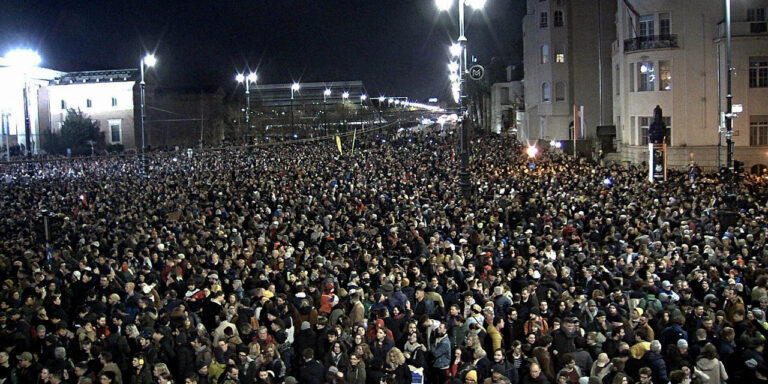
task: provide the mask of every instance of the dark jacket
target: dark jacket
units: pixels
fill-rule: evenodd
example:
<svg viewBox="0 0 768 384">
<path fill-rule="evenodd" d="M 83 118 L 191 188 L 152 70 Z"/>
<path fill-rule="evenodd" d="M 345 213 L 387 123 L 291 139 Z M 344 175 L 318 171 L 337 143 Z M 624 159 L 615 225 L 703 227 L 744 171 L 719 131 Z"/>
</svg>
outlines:
<svg viewBox="0 0 768 384">
<path fill-rule="evenodd" d="M 669 381 L 666 365 L 661 355 L 656 352 L 650 351 L 645 354 L 644 358 L 652 372 L 652 381 L 655 383 L 668 383 Z"/>
<path fill-rule="evenodd" d="M 325 370 L 322 364 L 316 359 L 313 359 L 309 361 L 305 361 L 300 370 L 297 378 L 300 383 L 315 384 L 320 384 L 325 376 Z"/>
</svg>

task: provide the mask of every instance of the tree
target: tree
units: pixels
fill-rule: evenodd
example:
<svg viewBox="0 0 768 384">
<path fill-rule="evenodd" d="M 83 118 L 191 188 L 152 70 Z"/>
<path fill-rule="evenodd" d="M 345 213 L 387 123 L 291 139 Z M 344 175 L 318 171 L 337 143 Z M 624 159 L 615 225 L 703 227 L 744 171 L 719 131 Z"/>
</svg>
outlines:
<svg viewBox="0 0 768 384">
<path fill-rule="evenodd" d="M 66 117 L 56 138 L 54 151 L 60 153 L 65 152 L 69 147 L 74 155 L 82 155 L 91 154 L 91 143 L 93 143 L 93 150 L 96 152 L 103 150 L 105 143 L 104 134 L 100 129 L 98 121 L 94 121 L 80 110 L 68 109 Z"/>
</svg>

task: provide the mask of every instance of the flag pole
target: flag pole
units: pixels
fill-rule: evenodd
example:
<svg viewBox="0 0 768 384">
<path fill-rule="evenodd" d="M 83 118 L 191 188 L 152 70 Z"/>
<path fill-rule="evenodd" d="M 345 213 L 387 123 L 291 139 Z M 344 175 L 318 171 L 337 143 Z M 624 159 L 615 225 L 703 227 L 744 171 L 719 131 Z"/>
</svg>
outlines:
<svg viewBox="0 0 768 384">
<path fill-rule="evenodd" d="M 578 130 L 577 125 L 579 123 L 578 118 L 577 108 L 578 108 L 576 104 L 574 104 L 573 109 L 573 117 L 574 115 L 573 122 L 573 152 L 574 158 L 575 160 L 577 156 L 576 145 L 576 139 L 578 134 Z"/>
</svg>

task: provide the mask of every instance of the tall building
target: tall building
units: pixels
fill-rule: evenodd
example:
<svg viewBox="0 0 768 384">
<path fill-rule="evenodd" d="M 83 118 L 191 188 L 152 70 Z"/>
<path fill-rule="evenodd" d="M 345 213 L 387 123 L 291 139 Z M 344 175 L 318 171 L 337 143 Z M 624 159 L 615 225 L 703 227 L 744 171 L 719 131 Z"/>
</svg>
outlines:
<svg viewBox="0 0 768 384">
<path fill-rule="evenodd" d="M 661 106 L 667 127 L 668 163 L 669 167 L 683 167 L 693 161 L 703 168 L 714 169 L 725 162 L 725 136 L 718 133 L 721 123 L 720 112 L 725 111 L 726 82 L 727 76 L 725 40 L 725 0 L 617 0 L 616 40 L 613 46 L 613 121 L 617 128 L 617 141 L 620 160 L 638 163 L 648 159 L 648 130 L 655 106 Z M 749 167 L 766 163 L 768 142 L 768 31 L 765 14 L 768 0 L 732 0 L 732 85 L 733 103 L 743 106 L 743 111 L 733 122 L 736 158 L 746 162 Z"/>
<path fill-rule="evenodd" d="M 524 140 L 552 139 L 563 140 L 572 138 L 573 104 L 584 106 L 584 129 L 582 137 L 595 138 L 598 126 L 612 124 L 611 69 L 611 45 L 617 35 L 614 23 L 616 8 L 616 0 L 527 0 L 527 12 L 523 19 L 524 70 L 526 126 L 519 131 L 518 136 Z"/>
</svg>

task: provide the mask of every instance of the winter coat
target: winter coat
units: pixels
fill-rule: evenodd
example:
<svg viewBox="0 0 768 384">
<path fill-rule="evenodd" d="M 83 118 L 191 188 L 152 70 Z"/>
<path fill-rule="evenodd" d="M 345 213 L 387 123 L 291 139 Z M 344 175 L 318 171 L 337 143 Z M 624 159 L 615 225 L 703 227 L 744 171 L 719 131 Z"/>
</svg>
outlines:
<svg viewBox="0 0 768 384">
<path fill-rule="evenodd" d="M 696 363 L 697 368 L 708 376 L 708 380 L 704 380 L 701 384 L 721 384 L 728 380 L 728 375 L 723 364 L 717 358 L 709 359 L 703 357 L 698 359 Z"/>
</svg>

